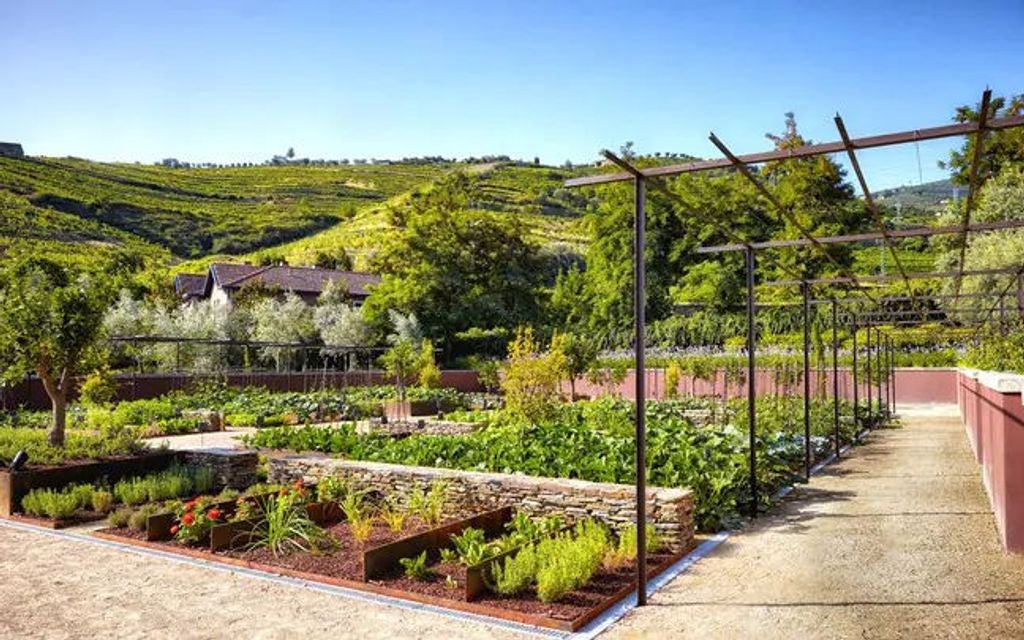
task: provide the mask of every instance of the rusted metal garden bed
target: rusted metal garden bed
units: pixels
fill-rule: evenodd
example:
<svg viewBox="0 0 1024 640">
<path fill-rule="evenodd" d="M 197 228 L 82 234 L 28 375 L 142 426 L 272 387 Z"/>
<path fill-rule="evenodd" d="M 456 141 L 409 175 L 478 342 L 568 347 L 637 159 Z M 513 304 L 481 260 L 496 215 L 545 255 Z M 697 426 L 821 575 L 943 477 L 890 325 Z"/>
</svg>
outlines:
<svg viewBox="0 0 1024 640">
<path fill-rule="evenodd" d="M 471 527 L 484 530 L 490 535 L 498 535 L 513 514 L 510 507 L 475 513 L 434 526 L 412 522 L 408 533 L 394 534 L 380 523 L 364 546 L 350 540 L 344 516 L 335 505 L 310 505 L 308 509 L 340 541 L 339 547 L 328 553 L 311 554 L 298 551 L 276 557 L 265 549 L 246 549 L 253 523 L 245 521 L 215 525 L 209 539 L 202 546 L 187 546 L 171 540 L 169 526 L 149 527 L 162 533 L 157 539 L 123 530 L 104 529 L 94 532 L 96 536 L 109 540 L 209 561 L 417 602 L 524 624 L 566 631 L 578 630 L 628 595 L 635 587 L 636 561 L 612 571 L 602 569 L 590 583 L 568 595 L 563 601 L 547 604 L 540 602 L 534 595 L 500 596 L 486 590 L 483 577 L 490 563 L 505 555 L 495 557 L 474 567 L 445 566 L 459 577 L 455 582 L 415 580 L 404 575 L 398 560 L 425 552 L 436 560 L 437 551 L 448 546 L 452 537 Z M 665 570 L 681 557 L 682 553 L 648 554 L 648 574 L 653 576 Z"/>
</svg>

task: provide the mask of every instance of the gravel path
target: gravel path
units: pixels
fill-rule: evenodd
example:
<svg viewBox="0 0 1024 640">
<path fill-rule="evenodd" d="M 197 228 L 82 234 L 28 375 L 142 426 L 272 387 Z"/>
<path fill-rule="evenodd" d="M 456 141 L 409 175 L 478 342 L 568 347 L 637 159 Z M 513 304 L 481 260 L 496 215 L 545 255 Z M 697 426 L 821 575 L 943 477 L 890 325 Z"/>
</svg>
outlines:
<svg viewBox="0 0 1024 640">
<path fill-rule="evenodd" d="M 1024 638 L 1024 557 L 1005 554 L 999 545 L 993 518 L 960 419 L 931 413 L 905 417 L 904 428 L 877 432 L 840 465 L 830 467 L 792 495 L 783 508 L 726 543 L 650 599 L 650 607 L 633 612 L 607 635 L 616 638 L 872 638 Z"/>
<path fill-rule="evenodd" d="M 838 466 L 829 467 L 809 485 L 794 492 L 781 509 L 728 541 L 652 598 L 649 607 L 630 614 L 607 634 L 615 638 L 1024 638 L 1024 556 L 1006 556 L 998 545 L 994 524 L 960 420 L 934 411 L 907 418 L 903 429 L 879 431 Z M 502 628 L 367 602 L 51 536 L 0 526 L 0 638 L 393 638 L 522 638 Z"/>
<path fill-rule="evenodd" d="M 301 588 L 99 546 L 0 526 L 0 639 L 119 638 L 161 639 L 220 638 L 272 639 L 281 638 L 349 638 L 390 640 L 397 638 L 459 639 L 466 638 L 521 638 L 525 636 L 477 622 L 356 600 Z"/>
</svg>

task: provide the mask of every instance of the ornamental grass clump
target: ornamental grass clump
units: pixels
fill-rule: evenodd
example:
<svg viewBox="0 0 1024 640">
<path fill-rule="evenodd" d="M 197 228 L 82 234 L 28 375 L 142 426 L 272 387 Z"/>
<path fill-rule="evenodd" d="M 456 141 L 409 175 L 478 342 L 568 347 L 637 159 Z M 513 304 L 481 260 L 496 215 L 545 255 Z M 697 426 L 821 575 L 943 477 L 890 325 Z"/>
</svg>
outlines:
<svg viewBox="0 0 1024 640">
<path fill-rule="evenodd" d="M 395 533 L 402 531 L 407 514 L 402 508 L 389 498 L 384 503 L 379 511 L 379 518 L 388 526 L 389 530 Z"/>
<path fill-rule="evenodd" d="M 322 549 L 330 542 L 324 529 L 318 526 L 309 518 L 304 506 L 287 496 L 270 496 L 260 502 L 255 526 L 250 536 L 249 549 L 266 548 L 276 557 L 294 551 L 310 552 Z"/>
</svg>

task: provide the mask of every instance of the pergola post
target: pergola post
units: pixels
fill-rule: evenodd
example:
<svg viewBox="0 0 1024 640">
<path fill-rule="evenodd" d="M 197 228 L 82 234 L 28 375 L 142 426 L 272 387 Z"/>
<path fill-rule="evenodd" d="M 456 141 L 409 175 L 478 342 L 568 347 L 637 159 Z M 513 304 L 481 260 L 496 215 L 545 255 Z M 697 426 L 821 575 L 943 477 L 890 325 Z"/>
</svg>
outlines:
<svg viewBox="0 0 1024 640">
<path fill-rule="evenodd" d="M 892 388 L 892 400 L 893 412 L 896 413 L 896 394 L 897 388 L 896 384 L 897 372 L 895 354 L 895 346 L 893 343 L 892 360 L 892 378 L 891 382 Z"/>
<path fill-rule="evenodd" d="M 634 233 L 635 237 L 634 260 L 635 369 L 636 415 L 635 429 L 636 435 L 636 498 L 637 549 L 637 606 L 646 605 L 647 593 L 646 560 L 646 501 L 645 392 L 645 275 L 645 184 L 643 178 L 637 176 L 634 181 Z"/>
<path fill-rule="evenodd" d="M 810 330 L 809 307 L 809 286 L 805 283 L 801 285 L 802 299 L 803 343 L 803 404 L 805 472 L 806 480 L 810 481 L 811 471 L 811 463 L 810 412 L 811 408 L 810 387 Z"/>
<path fill-rule="evenodd" d="M 866 369 L 866 389 L 868 413 L 868 417 L 870 420 L 873 409 L 872 384 L 872 329 L 870 323 L 865 326 L 866 330 L 865 347 Z"/>
<path fill-rule="evenodd" d="M 881 330 L 876 328 L 875 339 L 875 346 L 876 352 L 874 362 L 877 372 L 875 378 L 876 390 L 876 394 L 879 407 L 879 415 L 884 417 L 884 413 L 887 411 L 887 407 L 883 406 L 882 387 L 882 381 L 883 365 L 882 358 L 884 357 Z"/>
<path fill-rule="evenodd" d="M 852 371 L 853 393 L 853 408 L 855 429 L 859 429 L 859 408 L 858 367 L 858 348 L 857 333 L 858 329 L 856 315 L 852 323 Z"/>
<path fill-rule="evenodd" d="M 757 517 L 758 505 L 758 491 L 756 471 L 757 460 L 756 449 L 756 389 L 755 376 L 756 354 L 756 308 L 754 298 L 755 276 L 755 257 L 753 249 L 748 247 L 745 252 L 746 282 L 746 289 L 747 299 L 746 303 L 747 325 L 748 379 L 747 391 L 748 413 L 749 447 L 749 485 L 751 497 L 750 512 L 751 517 Z"/>
<path fill-rule="evenodd" d="M 832 315 L 831 319 L 832 339 L 832 376 L 833 398 L 834 430 L 834 439 L 835 455 L 838 460 L 841 446 L 840 439 L 840 406 L 839 391 L 838 368 L 838 346 L 837 318 L 838 314 L 837 301 L 832 299 Z"/>
</svg>

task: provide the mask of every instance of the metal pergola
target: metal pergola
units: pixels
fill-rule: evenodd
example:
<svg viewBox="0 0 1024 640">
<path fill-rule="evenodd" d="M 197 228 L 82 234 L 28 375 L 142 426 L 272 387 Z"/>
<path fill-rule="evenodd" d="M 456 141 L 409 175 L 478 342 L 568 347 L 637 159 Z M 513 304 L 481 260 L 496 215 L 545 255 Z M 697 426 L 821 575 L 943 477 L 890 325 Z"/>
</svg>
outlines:
<svg viewBox="0 0 1024 640">
<path fill-rule="evenodd" d="M 856 304 L 872 304 L 881 311 L 870 314 L 861 308 L 842 316 L 851 323 L 852 335 L 854 421 L 859 410 L 857 328 L 865 329 L 868 407 L 872 407 L 873 395 L 883 407 L 882 375 L 872 376 L 873 370 L 885 371 L 884 414 L 888 415 L 895 407 L 893 338 L 881 328 L 907 321 L 894 315 L 884 315 L 882 303 L 864 283 L 882 283 L 897 279 L 903 280 L 910 304 L 917 306 L 917 297 L 909 281 L 924 278 L 955 278 L 954 308 L 961 297 L 961 284 L 964 277 L 1013 273 L 1018 286 L 1018 309 L 1024 297 L 1019 293 L 1024 264 L 1014 269 L 965 270 L 967 238 L 970 233 L 1024 227 L 1024 221 L 971 223 L 971 214 L 976 201 L 978 165 L 987 132 L 1024 126 L 1024 114 L 990 119 L 991 90 L 984 91 L 977 121 L 851 139 L 840 115 L 834 117 L 840 140 L 736 156 L 713 132 L 708 137 L 724 157 L 643 169 L 605 149 L 601 154 L 622 171 L 566 180 L 566 188 L 632 182 L 634 198 L 634 295 L 636 487 L 637 563 L 637 606 L 647 604 L 646 550 L 645 315 L 646 294 L 645 237 L 647 187 L 654 187 L 667 196 L 672 204 L 692 213 L 695 209 L 682 196 L 666 187 L 661 178 L 718 170 L 735 170 L 748 180 L 782 220 L 800 232 L 799 240 L 750 241 L 714 219 L 710 220 L 733 244 L 696 248 L 697 255 L 741 251 L 745 256 L 747 335 L 747 382 L 751 516 L 757 516 L 756 395 L 755 372 L 757 346 L 756 325 L 756 253 L 761 250 L 812 247 L 834 266 L 840 277 L 811 278 L 780 262 L 776 266 L 794 279 L 765 283 L 761 286 L 798 286 L 801 292 L 803 317 L 803 357 L 805 473 L 811 475 L 809 362 L 811 287 L 838 285 L 861 292 Z M 868 187 L 856 151 L 973 134 L 976 139 L 970 165 L 968 193 L 961 225 L 948 227 L 889 230 Z M 820 156 L 845 152 L 855 174 L 877 232 L 816 238 L 777 198 L 751 169 L 752 165 Z M 958 269 L 949 272 L 907 273 L 892 242 L 895 238 L 926 237 L 942 234 L 957 234 L 959 246 Z M 855 275 L 828 252 L 826 245 L 880 241 L 892 255 L 899 276 Z M 838 382 L 838 341 L 839 309 L 845 298 L 815 300 L 815 304 L 831 304 L 833 387 L 836 455 L 840 454 Z M 987 322 L 1012 288 L 1012 281 L 985 314 L 980 326 Z"/>
</svg>

